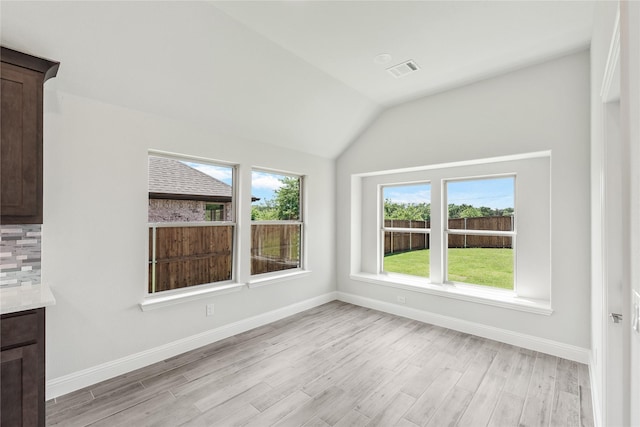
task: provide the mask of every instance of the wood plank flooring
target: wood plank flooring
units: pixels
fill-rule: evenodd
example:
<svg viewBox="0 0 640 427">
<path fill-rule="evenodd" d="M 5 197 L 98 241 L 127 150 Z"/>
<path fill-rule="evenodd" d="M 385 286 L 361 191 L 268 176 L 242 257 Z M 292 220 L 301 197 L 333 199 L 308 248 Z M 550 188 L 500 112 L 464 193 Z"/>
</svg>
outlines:
<svg viewBox="0 0 640 427">
<path fill-rule="evenodd" d="M 593 426 L 588 367 L 578 363 L 427 324 L 340 302 L 335 301 L 290 317 L 69 394 L 47 402 L 47 426 L 54 426 L 329 426 Z"/>
</svg>

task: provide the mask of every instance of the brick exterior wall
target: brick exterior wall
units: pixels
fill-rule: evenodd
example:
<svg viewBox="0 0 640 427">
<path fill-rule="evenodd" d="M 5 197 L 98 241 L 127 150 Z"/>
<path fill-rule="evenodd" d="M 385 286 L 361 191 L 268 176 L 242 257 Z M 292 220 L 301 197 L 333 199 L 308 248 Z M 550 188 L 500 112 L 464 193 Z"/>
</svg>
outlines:
<svg viewBox="0 0 640 427">
<path fill-rule="evenodd" d="M 205 207 L 207 203 L 203 201 L 175 200 L 163 199 L 149 199 L 148 206 L 148 222 L 184 222 L 205 221 Z M 231 203 L 224 203 L 224 220 L 231 221 Z"/>
</svg>

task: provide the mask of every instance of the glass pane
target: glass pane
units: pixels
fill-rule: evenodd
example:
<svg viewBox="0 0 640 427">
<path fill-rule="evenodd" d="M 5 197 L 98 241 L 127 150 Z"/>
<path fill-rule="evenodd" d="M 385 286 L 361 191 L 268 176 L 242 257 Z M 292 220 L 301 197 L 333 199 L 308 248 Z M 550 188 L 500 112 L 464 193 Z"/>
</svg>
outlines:
<svg viewBox="0 0 640 427">
<path fill-rule="evenodd" d="M 148 221 L 152 223 L 167 222 L 233 221 L 233 212 L 232 208 L 233 196 L 233 168 L 229 167 L 178 160 L 170 158 L 154 156 L 149 156 L 149 171 L 148 182 L 149 186 Z"/>
<path fill-rule="evenodd" d="M 497 178 L 456 181 L 447 182 L 448 218 L 448 229 L 465 229 L 503 231 L 513 231 L 514 226 L 513 220 L 515 212 L 514 196 L 515 192 L 515 177 L 503 177 Z"/>
<path fill-rule="evenodd" d="M 429 277 L 430 247 L 430 235 L 422 233 L 405 233 L 385 232 L 384 247 L 383 270 L 385 272 L 397 273 L 423 277 Z"/>
<path fill-rule="evenodd" d="M 251 273 L 252 274 L 259 274 L 296 268 L 300 268 L 301 230 L 301 225 L 297 224 L 252 224 Z"/>
<path fill-rule="evenodd" d="M 300 177 L 257 171 L 252 171 L 252 220 L 258 221 L 271 220 L 300 220 Z"/>
<path fill-rule="evenodd" d="M 491 236 L 448 235 L 447 272 L 448 281 L 450 281 L 514 290 L 514 251 L 511 245 L 511 237 Z"/>
<path fill-rule="evenodd" d="M 404 227 L 410 225 L 402 225 L 395 220 L 426 221 L 430 221 L 430 184 L 426 183 L 413 184 L 383 187 L 384 213 L 385 226 Z M 418 227 L 424 227 L 424 223 Z M 392 225 L 390 220 L 394 220 Z"/>
<path fill-rule="evenodd" d="M 383 200 L 384 228 L 430 228 L 430 183 L 425 183 L 388 186 L 383 187 L 382 192 Z M 402 233 L 385 231 L 384 248 L 383 271 L 423 277 L 429 277 L 429 235 L 425 233 Z"/>
<path fill-rule="evenodd" d="M 390 232 L 385 232 L 384 251 L 385 255 L 394 253 L 403 252 L 414 250 L 429 249 L 429 234 L 423 233 L 412 233 Z"/>
<path fill-rule="evenodd" d="M 155 281 L 154 286 L 152 270 L 149 275 L 149 293 L 157 292 L 222 281 L 231 280 L 232 272 L 233 226 L 187 226 L 183 227 L 156 227 L 156 248 Z"/>
</svg>

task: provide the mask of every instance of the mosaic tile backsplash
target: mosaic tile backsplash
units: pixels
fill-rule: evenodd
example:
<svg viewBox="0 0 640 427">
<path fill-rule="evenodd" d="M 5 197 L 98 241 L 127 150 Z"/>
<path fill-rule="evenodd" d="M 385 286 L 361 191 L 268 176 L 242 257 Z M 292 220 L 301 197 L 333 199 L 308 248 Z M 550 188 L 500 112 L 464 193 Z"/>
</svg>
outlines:
<svg viewBox="0 0 640 427">
<path fill-rule="evenodd" d="M 18 286 L 27 285 L 35 285 L 41 283 L 41 257 L 42 225 L 0 225 L 0 287 Z"/>
</svg>

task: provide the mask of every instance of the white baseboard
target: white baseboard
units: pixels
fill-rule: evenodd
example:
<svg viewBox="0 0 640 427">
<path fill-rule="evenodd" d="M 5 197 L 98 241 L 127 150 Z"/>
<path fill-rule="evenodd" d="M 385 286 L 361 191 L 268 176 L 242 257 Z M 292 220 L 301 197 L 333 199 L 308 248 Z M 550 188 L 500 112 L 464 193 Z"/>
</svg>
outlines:
<svg viewBox="0 0 640 427">
<path fill-rule="evenodd" d="M 468 321 L 386 302 L 343 292 L 337 292 L 339 300 L 345 302 L 377 310 L 423 322 L 494 340 L 548 354 L 585 364 L 589 363 L 589 357 L 590 351 L 587 349 L 550 340 Z"/>
<path fill-rule="evenodd" d="M 326 294 L 245 319 L 131 355 L 47 381 L 46 394 L 48 400 L 146 366 L 249 330 L 281 319 L 337 299 L 349 303 L 436 325 L 553 355 L 582 363 L 590 363 L 590 350 L 541 338 L 424 311 L 343 292 L 331 292 Z M 592 386 L 594 402 L 594 419 L 598 420 L 595 391 Z"/>
<path fill-rule="evenodd" d="M 47 400 L 51 399 L 146 366 L 229 337 L 276 321 L 337 299 L 337 292 L 332 292 L 229 324 L 157 347 L 70 374 L 47 381 L 46 390 L 46 396 Z"/>
</svg>

